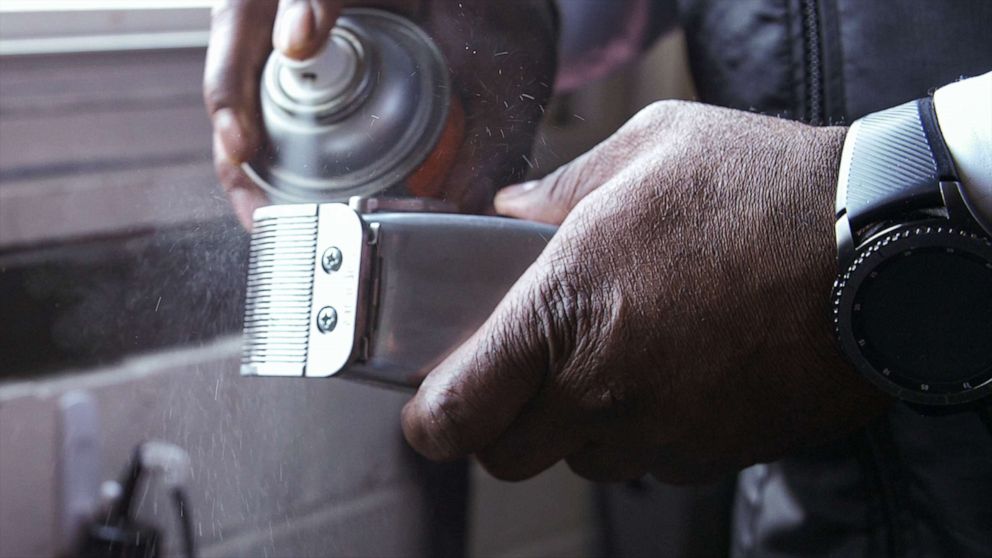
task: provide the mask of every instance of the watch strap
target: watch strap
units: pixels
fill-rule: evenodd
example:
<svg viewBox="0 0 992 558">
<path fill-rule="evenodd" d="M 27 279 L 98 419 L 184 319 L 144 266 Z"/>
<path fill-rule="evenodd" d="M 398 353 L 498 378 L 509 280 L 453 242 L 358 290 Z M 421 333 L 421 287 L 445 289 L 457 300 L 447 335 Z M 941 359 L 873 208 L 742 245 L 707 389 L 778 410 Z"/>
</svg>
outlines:
<svg viewBox="0 0 992 558">
<path fill-rule="evenodd" d="M 841 177 L 842 183 L 838 198 L 838 216 L 847 215 L 852 231 L 857 231 L 871 224 L 898 217 L 914 210 L 943 206 L 940 181 L 957 181 L 957 174 L 939 127 L 931 98 L 927 97 L 860 118 L 852 130 L 855 135 L 846 176 Z"/>
</svg>

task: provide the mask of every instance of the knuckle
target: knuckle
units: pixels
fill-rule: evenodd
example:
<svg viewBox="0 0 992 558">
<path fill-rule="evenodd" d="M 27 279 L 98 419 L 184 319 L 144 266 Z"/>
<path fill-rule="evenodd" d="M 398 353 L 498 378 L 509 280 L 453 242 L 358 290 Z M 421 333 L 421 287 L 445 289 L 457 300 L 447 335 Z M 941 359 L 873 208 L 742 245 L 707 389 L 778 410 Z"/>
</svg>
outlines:
<svg viewBox="0 0 992 558">
<path fill-rule="evenodd" d="M 223 81 L 204 89 L 204 102 L 207 108 L 209 115 L 213 118 L 217 116 L 218 112 L 224 109 L 231 109 L 233 115 L 241 115 L 249 113 L 250 104 L 246 99 L 246 95 L 241 93 L 238 88 L 224 80 Z"/>
<path fill-rule="evenodd" d="M 505 312 L 499 312 L 493 315 L 493 327 L 487 328 L 487 335 L 480 339 L 479 350 L 472 356 L 471 367 L 475 370 L 486 370 L 499 375 L 502 381 L 515 383 L 519 389 L 526 391 L 542 376 L 544 363 L 540 357 L 544 339 L 540 336 L 547 331 L 543 326 L 544 320 L 525 297 L 512 302 Z"/>
<path fill-rule="evenodd" d="M 211 115 L 224 108 L 236 108 L 241 102 L 241 97 L 237 82 L 237 75 L 231 75 L 237 72 L 229 65 L 238 63 L 233 60 L 226 60 L 219 66 L 209 64 L 203 80 L 203 99 L 208 111 Z"/>
<path fill-rule="evenodd" d="M 656 121 L 660 118 L 667 118 L 693 104 L 682 100 L 669 99 L 652 102 L 638 112 L 633 119 L 638 120 L 643 120 Z"/>
<path fill-rule="evenodd" d="M 607 429 L 633 414 L 636 403 L 628 388 L 620 383 L 606 380 L 601 375 L 594 384 L 576 394 L 574 403 L 579 413 L 593 424 Z"/>
<path fill-rule="evenodd" d="M 621 129 L 622 133 L 615 135 L 616 141 L 620 141 L 627 151 L 638 151 L 644 149 L 655 151 L 659 144 L 666 145 L 679 140 L 678 136 L 687 132 L 695 126 L 694 119 L 690 115 L 696 112 L 696 104 L 680 100 L 662 100 L 649 104 L 634 115 Z M 659 134 L 659 130 L 676 131 L 675 137 L 671 134 Z"/>
<path fill-rule="evenodd" d="M 596 292 L 597 288 L 594 282 L 581 271 L 585 267 L 581 264 L 587 256 L 584 246 L 579 243 L 567 242 L 548 254 L 547 264 L 550 270 L 552 279 L 543 283 L 535 292 L 537 312 L 541 325 L 545 327 L 548 338 L 563 343 L 573 349 L 591 349 L 601 340 L 602 302 Z"/>
<path fill-rule="evenodd" d="M 229 61 L 223 61 L 223 67 L 219 67 L 208 56 L 208 60 L 207 67 L 204 74 L 202 88 L 203 101 L 208 111 L 211 115 L 215 113 L 219 110 L 230 106 L 234 96 L 230 81 L 229 71 L 226 65 L 232 63 Z"/>
<path fill-rule="evenodd" d="M 551 348 L 548 365 L 557 373 L 562 395 L 579 415 L 595 423 L 612 424 L 617 420 L 633 414 L 641 403 L 635 387 L 629 380 L 629 375 L 617 369 L 617 363 L 623 362 L 633 341 L 626 338 L 630 324 L 625 324 L 625 308 L 630 305 L 623 297 L 621 289 L 582 281 L 574 271 L 576 261 L 581 261 L 582 254 L 564 247 L 548 261 L 559 280 L 545 282 L 537 292 L 537 317 Z"/>
<path fill-rule="evenodd" d="M 209 76 L 204 79 L 203 94 L 203 99 L 209 113 L 212 114 L 223 108 L 230 107 L 232 96 L 229 90 L 220 79 L 214 76 Z"/>
<path fill-rule="evenodd" d="M 535 325 L 541 329 L 544 337 L 554 350 L 550 356 L 552 369 L 560 370 L 569 359 L 576 341 L 579 321 L 582 320 L 582 297 L 579 289 L 574 287 L 564 274 L 557 270 L 570 268 L 570 258 L 565 254 L 560 254 L 549 262 L 553 270 L 553 275 L 562 279 L 544 282 L 534 293 Z"/>
</svg>

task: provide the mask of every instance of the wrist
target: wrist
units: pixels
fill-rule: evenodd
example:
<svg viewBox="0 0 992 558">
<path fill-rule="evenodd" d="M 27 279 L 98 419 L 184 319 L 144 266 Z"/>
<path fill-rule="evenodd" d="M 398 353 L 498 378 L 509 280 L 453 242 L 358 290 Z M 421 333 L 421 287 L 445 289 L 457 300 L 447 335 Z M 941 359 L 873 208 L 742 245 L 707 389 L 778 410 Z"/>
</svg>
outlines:
<svg viewBox="0 0 992 558">
<path fill-rule="evenodd" d="M 809 148 L 811 173 L 808 182 L 803 185 L 807 199 L 801 213 L 808 219 L 806 230 L 811 232 L 807 249 L 810 260 L 815 263 L 814 275 L 816 282 L 815 289 L 817 300 L 823 301 L 823 293 L 828 292 L 836 276 L 836 262 L 835 203 L 842 163 L 842 157 L 848 137 L 849 127 L 816 127 L 812 129 L 813 140 Z"/>
<path fill-rule="evenodd" d="M 808 252 L 812 282 L 808 291 L 815 316 L 812 331 L 819 349 L 817 356 L 821 364 L 825 364 L 831 372 L 838 372 L 846 378 L 855 378 L 855 372 L 837 345 L 829 309 L 829 293 L 836 279 L 837 271 L 837 247 L 835 227 L 838 185 L 843 165 L 843 156 L 848 146 L 850 128 L 846 126 L 814 127 L 812 133 L 815 139 L 811 148 L 815 153 L 812 158 L 817 163 L 815 178 L 809 186 L 809 204 L 806 210 L 812 229 L 809 240 Z"/>
</svg>

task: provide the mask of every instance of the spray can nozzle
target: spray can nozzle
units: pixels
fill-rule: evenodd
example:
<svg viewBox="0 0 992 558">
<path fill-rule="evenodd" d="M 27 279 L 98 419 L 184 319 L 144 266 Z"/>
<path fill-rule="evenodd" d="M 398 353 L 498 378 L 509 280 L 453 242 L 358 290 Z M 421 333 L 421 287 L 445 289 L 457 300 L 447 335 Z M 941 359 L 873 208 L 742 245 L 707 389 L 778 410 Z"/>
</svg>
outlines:
<svg viewBox="0 0 992 558">
<path fill-rule="evenodd" d="M 279 53 L 278 85 L 288 101 L 306 106 L 333 105 L 335 100 L 346 98 L 361 83 L 361 73 L 365 64 L 365 48 L 358 36 L 336 27 L 320 52 L 311 58 L 304 60 L 294 60 Z"/>
</svg>

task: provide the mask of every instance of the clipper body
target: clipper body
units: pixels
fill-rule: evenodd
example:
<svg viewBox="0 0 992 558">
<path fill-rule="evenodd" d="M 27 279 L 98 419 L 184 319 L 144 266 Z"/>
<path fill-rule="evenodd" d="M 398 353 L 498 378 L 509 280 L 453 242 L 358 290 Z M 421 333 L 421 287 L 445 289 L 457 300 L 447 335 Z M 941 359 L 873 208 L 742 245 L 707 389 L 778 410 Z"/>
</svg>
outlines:
<svg viewBox="0 0 992 558">
<path fill-rule="evenodd" d="M 345 204 L 304 204 L 268 207 L 257 210 L 251 248 L 245 316 L 245 342 L 241 374 L 251 376 L 320 377 L 337 376 L 400 387 L 414 387 L 418 379 L 473 333 L 485 320 L 512 285 L 542 251 L 555 232 L 554 227 L 502 218 L 436 213 L 401 213 L 361 214 Z"/>
</svg>

